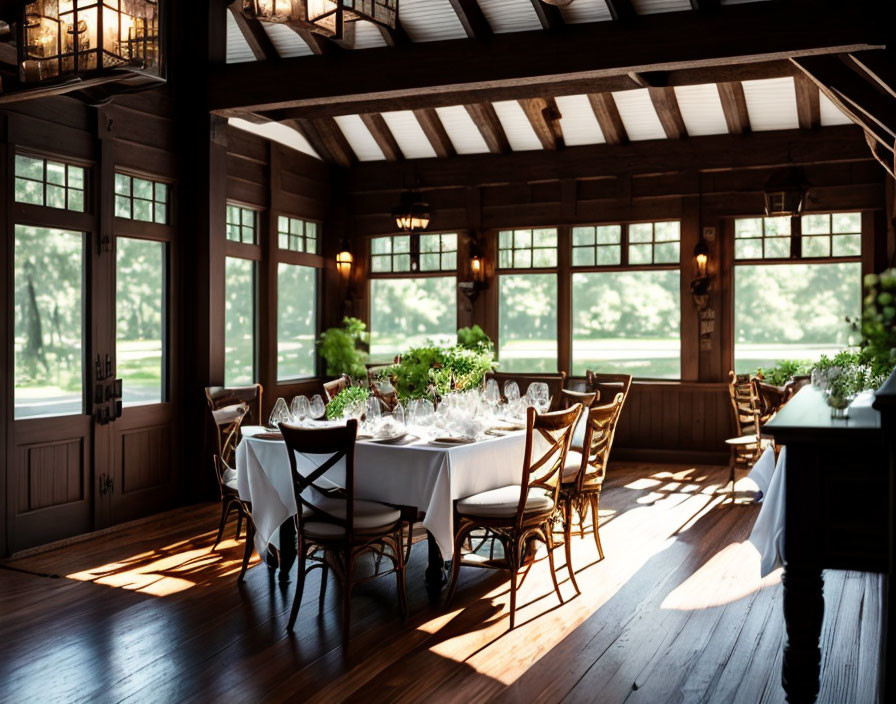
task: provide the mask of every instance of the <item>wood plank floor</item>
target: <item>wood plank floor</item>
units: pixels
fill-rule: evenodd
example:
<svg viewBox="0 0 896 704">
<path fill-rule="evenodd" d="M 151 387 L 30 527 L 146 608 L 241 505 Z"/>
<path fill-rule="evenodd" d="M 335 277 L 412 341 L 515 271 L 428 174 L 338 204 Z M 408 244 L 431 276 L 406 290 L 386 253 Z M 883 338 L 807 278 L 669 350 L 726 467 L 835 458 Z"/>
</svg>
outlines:
<svg viewBox="0 0 896 704">
<path fill-rule="evenodd" d="M 263 564 L 250 569 L 244 586 L 235 584 L 243 544 L 228 539 L 216 553 L 209 553 L 219 508 L 215 504 L 186 508 L 67 547 L 0 564 L 0 702 L 361 701 L 370 702 L 457 701 L 649 703 L 676 702 L 784 702 L 779 680 L 783 631 L 780 573 L 758 579 L 758 556 L 746 540 L 758 510 L 756 506 L 720 506 L 715 492 L 727 474 L 725 468 L 621 464 L 613 465 L 601 505 L 601 534 L 607 558 L 599 562 L 590 533 L 573 541 L 574 564 L 582 594 L 577 597 L 567 577 L 561 585 L 566 601 L 561 606 L 552 588 L 545 561 L 537 562 L 521 588 L 516 629 L 508 632 L 508 584 L 503 574 L 473 569 L 463 571 L 457 596 L 450 609 L 429 602 L 423 587 L 426 544 L 415 545 L 407 577 L 411 614 L 402 625 L 391 576 L 360 586 L 353 603 L 352 637 L 347 651 L 341 647 L 338 592 L 331 583 L 322 611 L 318 611 L 318 570 L 307 582 L 295 637 L 284 632 L 294 583 L 282 587 Z M 874 702 L 880 606 L 880 578 L 858 573 L 826 572 L 822 702 Z"/>
</svg>

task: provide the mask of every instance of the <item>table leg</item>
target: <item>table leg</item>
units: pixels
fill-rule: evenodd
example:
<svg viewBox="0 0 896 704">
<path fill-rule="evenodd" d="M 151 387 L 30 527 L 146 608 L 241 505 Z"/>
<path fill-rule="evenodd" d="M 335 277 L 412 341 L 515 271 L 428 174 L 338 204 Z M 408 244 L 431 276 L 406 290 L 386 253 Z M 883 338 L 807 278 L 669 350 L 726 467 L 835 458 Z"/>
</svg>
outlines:
<svg viewBox="0 0 896 704">
<path fill-rule="evenodd" d="M 428 566 L 425 572 L 425 585 L 430 596 L 434 598 L 438 596 L 440 592 L 447 582 L 447 574 L 445 568 L 445 563 L 443 559 L 439 548 L 434 538 L 431 533 L 427 530 Z"/>
<path fill-rule="evenodd" d="M 824 612 L 823 579 L 821 569 L 786 566 L 782 575 L 784 615 L 787 637 L 783 655 L 782 684 L 790 704 L 810 704 L 815 701 L 819 690 L 819 682 L 821 655 L 819 644 Z"/>
<path fill-rule="evenodd" d="M 280 530 L 280 563 L 279 567 L 280 571 L 279 577 L 280 581 L 288 581 L 291 568 L 295 562 L 297 557 L 297 537 L 294 520 L 291 518 L 281 525 Z"/>
</svg>

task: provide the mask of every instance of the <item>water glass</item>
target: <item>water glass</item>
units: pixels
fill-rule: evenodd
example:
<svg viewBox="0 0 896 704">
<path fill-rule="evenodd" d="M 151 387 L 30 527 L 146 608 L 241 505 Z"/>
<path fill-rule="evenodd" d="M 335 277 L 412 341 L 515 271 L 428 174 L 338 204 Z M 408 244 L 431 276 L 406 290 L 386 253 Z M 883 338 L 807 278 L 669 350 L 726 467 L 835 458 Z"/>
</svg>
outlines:
<svg viewBox="0 0 896 704">
<path fill-rule="evenodd" d="M 550 404 L 550 393 L 547 384 L 543 382 L 533 382 L 528 388 L 526 394 L 528 405 L 535 407 L 539 413 L 544 413 L 548 408 Z"/>
<path fill-rule="evenodd" d="M 290 413 L 284 398 L 281 397 L 276 400 L 269 417 L 269 426 L 277 429 L 280 423 L 287 423 L 291 422 L 291 418 Z"/>
<path fill-rule="evenodd" d="M 291 400 L 290 411 L 293 422 L 302 425 L 311 415 L 310 403 L 307 397 L 303 395 L 298 395 Z"/>
<path fill-rule="evenodd" d="M 520 392 L 518 384 L 514 381 L 506 381 L 504 385 L 504 395 L 508 403 L 511 404 L 521 399 Z"/>
<path fill-rule="evenodd" d="M 315 394 L 312 398 L 310 404 L 310 417 L 314 419 L 320 419 L 325 415 L 326 409 L 326 405 L 319 394 Z"/>
</svg>

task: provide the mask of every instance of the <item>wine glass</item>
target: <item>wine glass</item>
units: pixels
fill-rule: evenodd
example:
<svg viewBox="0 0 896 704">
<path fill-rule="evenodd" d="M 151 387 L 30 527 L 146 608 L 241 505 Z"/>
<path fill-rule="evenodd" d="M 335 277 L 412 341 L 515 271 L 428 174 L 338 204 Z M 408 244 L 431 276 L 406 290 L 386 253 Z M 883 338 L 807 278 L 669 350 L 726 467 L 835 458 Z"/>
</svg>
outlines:
<svg viewBox="0 0 896 704">
<path fill-rule="evenodd" d="M 315 394 L 310 401 L 310 417 L 313 419 L 319 419 L 323 417 L 326 411 L 326 405 L 319 394 Z"/>
<path fill-rule="evenodd" d="M 290 413 L 284 398 L 281 397 L 276 400 L 269 417 L 269 425 L 274 428 L 277 429 L 280 423 L 289 423 L 291 419 Z"/>
<path fill-rule="evenodd" d="M 512 381 L 506 381 L 504 385 L 504 395 L 508 403 L 512 404 L 520 400 L 520 391 L 517 382 L 510 380 Z"/>
<path fill-rule="evenodd" d="M 303 395 L 300 395 L 293 398 L 290 408 L 290 411 L 294 422 L 302 425 L 311 414 L 310 403 L 307 397 Z"/>
<path fill-rule="evenodd" d="M 380 400 L 374 396 L 367 398 L 365 420 L 368 431 L 373 435 L 372 431 L 380 424 L 382 417 L 382 406 Z"/>
<path fill-rule="evenodd" d="M 485 386 L 485 399 L 492 407 L 497 406 L 501 400 L 500 391 L 496 379 L 488 379 Z"/>
<path fill-rule="evenodd" d="M 533 382 L 528 388 L 526 394 L 527 401 L 529 405 L 533 406 L 541 413 L 545 412 L 548 408 L 550 404 L 550 396 L 549 389 L 546 383 L 542 382 Z"/>
</svg>

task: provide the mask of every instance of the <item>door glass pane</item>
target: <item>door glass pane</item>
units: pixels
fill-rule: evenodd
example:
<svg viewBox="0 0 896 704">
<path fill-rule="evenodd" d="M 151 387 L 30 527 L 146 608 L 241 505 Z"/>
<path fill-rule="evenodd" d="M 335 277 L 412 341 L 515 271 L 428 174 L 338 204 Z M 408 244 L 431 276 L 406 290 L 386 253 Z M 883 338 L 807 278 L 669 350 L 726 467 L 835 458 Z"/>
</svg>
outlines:
<svg viewBox="0 0 896 704">
<path fill-rule="evenodd" d="M 82 233 L 56 229 L 16 225 L 14 261 L 14 346 L 15 370 L 14 418 L 79 414 L 83 412 L 83 333 L 84 237 Z"/>
<path fill-rule="evenodd" d="M 120 237 L 117 239 L 116 294 L 116 348 L 117 376 L 122 379 L 123 405 L 128 406 L 163 402 L 165 398 L 163 367 L 164 363 L 163 340 L 165 297 L 166 243 Z"/>
<path fill-rule="evenodd" d="M 500 275 L 499 280 L 499 346 L 498 355 L 501 371 L 522 372 L 557 372 L 557 277 L 553 274 L 525 274 L 521 275 Z"/>
<path fill-rule="evenodd" d="M 630 272 L 574 273 L 572 279 L 572 369 L 574 375 L 582 375 L 589 369 L 602 373 L 629 373 L 637 377 L 679 379 L 681 370 L 680 307 L 680 277 L 678 269 Z"/>
<path fill-rule="evenodd" d="M 229 386 L 253 384 L 256 380 L 255 371 L 255 262 L 244 259 L 228 257 L 226 261 L 225 284 L 225 385 Z"/>
<path fill-rule="evenodd" d="M 759 368 L 769 369 L 784 360 L 803 360 L 814 363 L 823 354 L 831 356 L 853 342 L 855 336 L 847 319 L 861 316 L 862 294 L 861 262 L 850 263 L 821 263 L 790 265 L 740 265 L 735 268 L 734 297 L 735 370 L 739 373 L 755 372 Z"/>
<path fill-rule="evenodd" d="M 278 380 L 286 380 L 313 377 L 316 369 L 315 358 L 316 316 L 317 298 L 317 270 L 311 267 L 279 263 L 278 268 L 278 287 L 277 336 Z"/>
<path fill-rule="evenodd" d="M 370 327 L 371 333 L 370 348 L 372 361 L 389 362 L 397 354 L 430 341 L 438 345 L 450 345 L 455 343 L 457 326 L 456 276 L 409 279 L 371 279 L 370 284 Z"/>
</svg>

